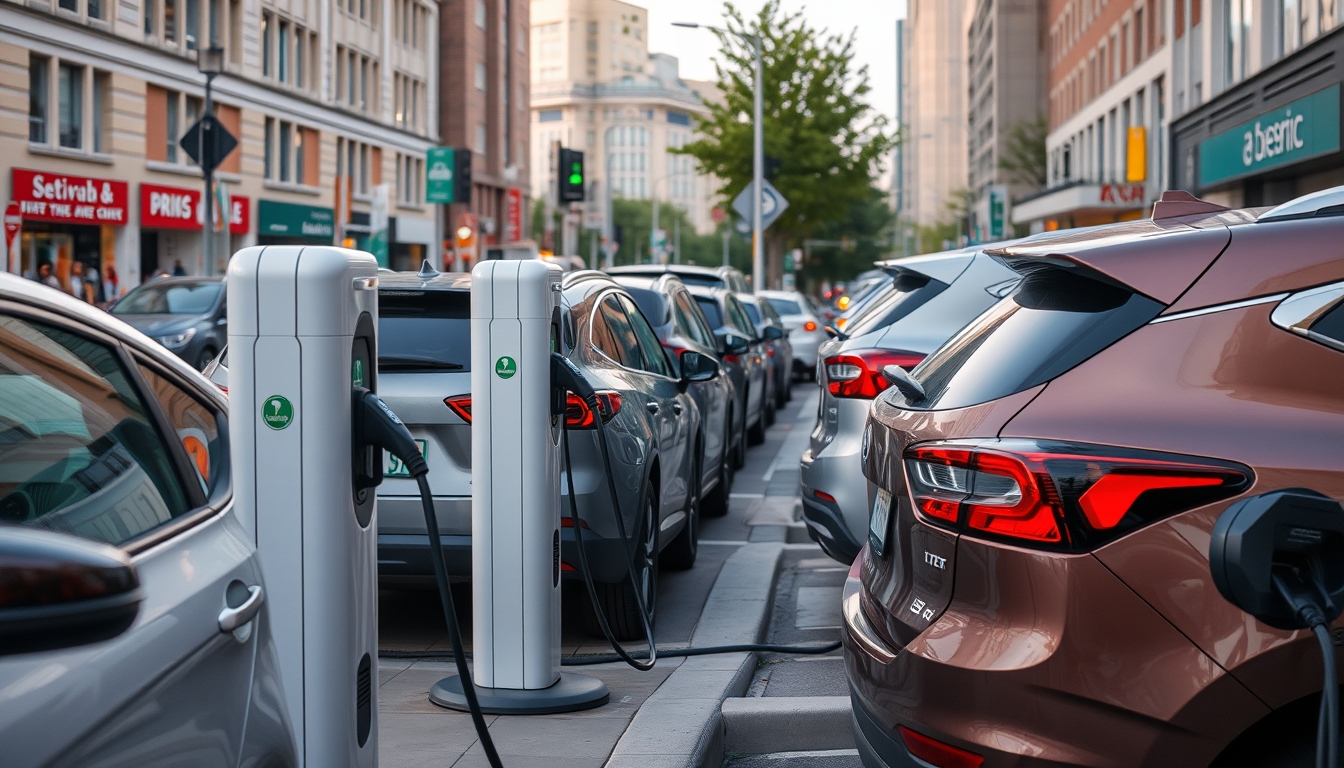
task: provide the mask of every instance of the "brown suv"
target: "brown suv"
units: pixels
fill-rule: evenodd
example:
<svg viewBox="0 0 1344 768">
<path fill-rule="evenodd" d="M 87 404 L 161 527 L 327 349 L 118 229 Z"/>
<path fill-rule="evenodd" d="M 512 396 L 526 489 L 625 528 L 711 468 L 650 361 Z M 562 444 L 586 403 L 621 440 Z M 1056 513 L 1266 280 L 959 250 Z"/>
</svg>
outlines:
<svg viewBox="0 0 1344 768">
<path fill-rule="evenodd" d="M 867 546 L 851 570 L 844 594 L 846 656 L 859 750 L 866 766 L 1311 766 L 1322 667 L 1312 633 L 1272 630 L 1224 601 L 1212 582 L 1207 561 L 1210 533 L 1220 513 L 1237 497 L 1300 486 L 1344 498 L 1344 186 L 1268 210 L 1230 211 L 1179 193 L 1166 193 L 1150 220 L 1040 236 L 994 251 L 996 258 L 1025 277 L 1018 289 L 965 328 L 874 402 L 861 448 L 872 510 Z"/>
</svg>

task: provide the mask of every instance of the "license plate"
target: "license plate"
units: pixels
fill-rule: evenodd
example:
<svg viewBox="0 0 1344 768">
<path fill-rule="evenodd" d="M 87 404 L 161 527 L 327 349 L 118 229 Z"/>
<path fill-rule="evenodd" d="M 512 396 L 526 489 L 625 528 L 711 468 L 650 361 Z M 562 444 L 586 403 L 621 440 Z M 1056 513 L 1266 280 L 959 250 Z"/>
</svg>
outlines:
<svg viewBox="0 0 1344 768">
<path fill-rule="evenodd" d="M 877 556 L 883 556 L 889 526 L 889 518 L 892 495 L 889 491 L 879 488 L 874 499 L 870 516 L 869 543 L 873 554 Z"/>
<path fill-rule="evenodd" d="M 390 453 L 386 453 L 386 462 L 385 466 L 384 477 L 398 477 L 407 478 L 411 476 L 408 468 L 405 463 Z M 415 440 L 422 458 L 427 459 L 427 444 L 426 440 L 420 439 Z"/>
</svg>

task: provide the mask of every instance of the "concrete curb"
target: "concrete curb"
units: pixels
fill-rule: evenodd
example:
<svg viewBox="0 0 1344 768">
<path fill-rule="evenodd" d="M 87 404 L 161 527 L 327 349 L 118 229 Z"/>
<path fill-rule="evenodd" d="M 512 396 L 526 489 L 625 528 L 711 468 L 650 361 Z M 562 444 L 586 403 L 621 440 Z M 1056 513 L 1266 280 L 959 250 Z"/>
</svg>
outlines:
<svg viewBox="0 0 1344 768">
<path fill-rule="evenodd" d="M 755 653 L 737 653 L 687 658 L 642 706 L 614 748 L 606 768 L 718 768 L 723 756 L 723 727 L 720 709 L 725 699 L 743 695 L 757 666 Z M 770 619 L 774 584 L 785 546 L 780 543 L 752 543 L 741 546 L 722 566 L 691 639 L 691 646 L 699 647 L 760 642 Z"/>
<path fill-rule="evenodd" d="M 724 728 L 724 753 L 729 754 L 764 754 L 785 752 L 853 749 L 855 745 L 851 724 L 852 714 L 850 698 L 846 696 L 821 696 L 817 697 L 754 697 L 725 699 L 722 705 Z"/>
</svg>

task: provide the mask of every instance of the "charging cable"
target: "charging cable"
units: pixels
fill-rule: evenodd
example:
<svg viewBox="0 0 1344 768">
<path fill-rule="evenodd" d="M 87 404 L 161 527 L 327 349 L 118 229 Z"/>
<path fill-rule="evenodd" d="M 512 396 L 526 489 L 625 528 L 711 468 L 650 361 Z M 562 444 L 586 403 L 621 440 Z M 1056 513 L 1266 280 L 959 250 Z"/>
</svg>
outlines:
<svg viewBox="0 0 1344 768">
<path fill-rule="evenodd" d="M 595 390 L 572 362 L 559 353 L 551 353 L 552 386 L 571 392 L 584 401 L 594 414 L 608 492 L 610 496 L 619 535 L 625 550 L 627 567 L 648 645 L 648 652 L 632 654 L 624 649 L 610 631 L 609 624 L 598 598 L 586 557 L 573 478 L 567 426 L 563 428 L 562 438 L 570 512 L 580 564 L 580 570 L 601 630 L 615 652 L 614 656 L 600 656 L 563 660 L 565 666 L 580 666 L 622 661 L 639 671 L 647 671 L 653 668 L 660 653 L 665 657 L 684 657 L 741 652 L 774 652 L 800 654 L 824 654 L 842 647 L 839 641 L 819 646 L 801 646 L 754 643 L 659 651 L 654 640 L 651 616 L 636 580 L 634 562 L 615 485 L 605 427 Z"/>
<path fill-rule="evenodd" d="M 385 450 L 400 459 L 417 482 L 430 542 L 430 553 L 456 666 L 475 729 L 491 768 L 502 768 L 502 764 L 484 719 L 467 662 L 447 572 L 431 490 L 427 480 L 428 466 L 411 434 L 394 412 L 374 392 L 358 387 L 352 391 L 353 412 L 352 425 L 354 439 L 360 444 Z"/>
<path fill-rule="evenodd" d="M 1292 608 L 1300 621 L 1312 631 L 1321 649 L 1324 671 L 1324 681 L 1318 721 L 1316 768 L 1339 768 L 1339 689 L 1334 648 L 1325 614 L 1318 601 L 1324 596 L 1324 589 L 1313 573 L 1308 583 L 1302 583 L 1301 572 L 1296 570 L 1292 585 L 1279 572 L 1272 575 L 1273 587 Z"/>
</svg>

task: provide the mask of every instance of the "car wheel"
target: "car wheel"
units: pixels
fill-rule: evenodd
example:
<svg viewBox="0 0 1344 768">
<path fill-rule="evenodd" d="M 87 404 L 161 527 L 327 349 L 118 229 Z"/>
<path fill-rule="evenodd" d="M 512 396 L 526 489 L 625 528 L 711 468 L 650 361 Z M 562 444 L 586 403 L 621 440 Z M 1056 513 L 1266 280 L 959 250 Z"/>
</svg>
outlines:
<svg viewBox="0 0 1344 768">
<path fill-rule="evenodd" d="M 776 422 L 776 408 L 777 394 L 768 396 L 764 399 L 762 419 L 765 427 L 773 426 Z M 765 436 L 762 435 L 762 441 Z"/>
<path fill-rule="evenodd" d="M 762 402 L 757 420 L 753 424 L 749 425 L 746 431 L 746 443 L 751 446 L 758 445 L 764 442 L 765 437 L 766 419 L 766 403 Z M 743 451 L 743 462 L 745 462 L 745 448 Z"/>
<path fill-rule="evenodd" d="M 662 565 L 673 570 L 687 570 L 693 567 L 698 553 L 698 546 L 701 502 L 699 485 L 701 480 L 701 461 L 698 457 L 693 463 L 692 480 L 691 484 L 692 490 L 689 494 L 685 510 L 686 522 L 682 529 L 661 553 Z M 696 456 L 702 456 L 702 449 L 697 445 Z"/>
<path fill-rule="evenodd" d="M 731 429 L 725 431 L 723 453 L 720 464 L 719 480 L 716 486 L 705 499 L 701 506 L 701 512 L 708 517 L 721 517 L 728 514 L 731 489 L 736 467 L 738 448 L 737 444 L 732 443 L 730 439 Z"/>
<path fill-rule="evenodd" d="M 203 371 L 214 359 L 218 353 L 216 349 L 212 346 L 206 346 L 200 352 L 195 366 L 198 371 Z"/>
<path fill-rule="evenodd" d="M 650 615 L 651 627 L 656 616 L 657 581 L 659 557 L 657 551 L 658 526 L 657 515 L 658 506 L 656 493 L 651 490 L 645 496 L 643 517 L 635 544 L 633 575 L 613 584 L 598 582 L 595 586 L 600 607 L 616 640 L 623 642 L 645 639 L 635 588 L 641 589 Z M 591 629 L 596 636 L 601 637 L 601 631 L 594 618 Z"/>
</svg>

